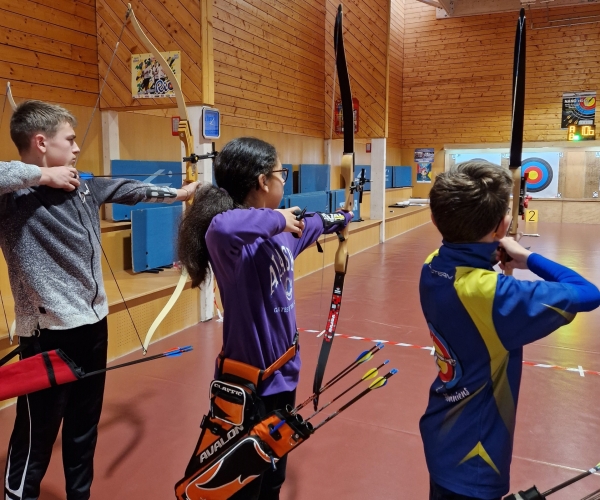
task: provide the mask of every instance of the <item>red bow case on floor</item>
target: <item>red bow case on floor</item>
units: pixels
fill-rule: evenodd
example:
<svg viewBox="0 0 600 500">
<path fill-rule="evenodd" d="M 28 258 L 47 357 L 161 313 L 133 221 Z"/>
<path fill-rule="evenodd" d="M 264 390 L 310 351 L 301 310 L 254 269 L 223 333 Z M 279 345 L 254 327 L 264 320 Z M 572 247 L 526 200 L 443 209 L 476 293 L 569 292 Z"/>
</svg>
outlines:
<svg viewBox="0 0 600 500">
<path fill-rule="evenodd" d="M 59 349 L 40 353 L 12 364 L 4 365 L 7 361 L 23 350 L 20 346 L 0 361 L 0 401 L 24 395 L 48 388 L 78 380 L 83 376 L 83 372 Z"/>
</svg>

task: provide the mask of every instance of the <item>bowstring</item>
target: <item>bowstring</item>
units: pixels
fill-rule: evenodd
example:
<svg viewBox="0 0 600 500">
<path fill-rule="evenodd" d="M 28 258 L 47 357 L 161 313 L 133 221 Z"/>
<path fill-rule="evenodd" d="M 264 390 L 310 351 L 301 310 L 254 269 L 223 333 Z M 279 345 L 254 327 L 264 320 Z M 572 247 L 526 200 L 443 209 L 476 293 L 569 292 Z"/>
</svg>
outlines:
<svg viewBox="0 0 600 500">
<path fill-rule="evenodd" d="M 0 289 L 0 303 L 2 307 L 2 310 L 4 317 L 7 329 L 7 334 L 10 340 L 11 345 L 12 343 L 12 339 L 10 333 L 10 328 L 7 313 L 2 294 L 2 292 Z M 0 130 L 2 130 L 2 126 L 4 119 L 4 115 L 6 107 L 6 103 L 8 102 L 8 93 L 6 93 L 2 108 L 2 113 L 0 117 Z M 7 84 L 8 86 L 8 81 Z"/>
<path fill-rule="evenodd" d="M 130 6 L 127 11 L 114 49 L 101 85 L 96 102 L 90 118 L 80 146 L 80 151 L 83 151 L 83 147 L 91 127 L 92 122 L 100 103 L 102 93 L 105 87 L 110 74 L 112 65 L 119 47 L 124 31 L 132 11 Z M 137 337 L 143 349 L 143 343 L 136 325 L 133 319 L 131 311 L 128 305 L 109 260 L 105 250 L 102 244 L 100 235 L 96 231 L 93 222 L 88 214 L 92 231 L 98 242 L 104 258 L 128 315 Z M 81 154 L 79 154 L 76 159 L 74 166 L 75 169 Z"/>
<path fill-rule="evenodd" d="M 128 8 L 114 49 L 99 91 L 98 96 L 81 143 L 80 150 L 83 151 L 83 147 L 89 133 L 93 119 L 100 103 L 102 93 L 106 85 L 109 76 L 111 72 L 111 68 L 120 44 L 124 30 L 131 14 L 132 9 Z M 77 156 L 74 167 L 77 168 L 77 164 L 81 154 Z"/>
</svg>

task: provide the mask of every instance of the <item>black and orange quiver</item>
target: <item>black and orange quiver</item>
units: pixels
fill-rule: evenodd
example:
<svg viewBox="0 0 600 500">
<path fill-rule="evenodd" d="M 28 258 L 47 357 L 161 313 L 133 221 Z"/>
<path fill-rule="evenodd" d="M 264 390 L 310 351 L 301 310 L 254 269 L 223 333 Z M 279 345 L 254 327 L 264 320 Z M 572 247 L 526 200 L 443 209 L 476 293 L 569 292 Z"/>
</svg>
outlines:
<svg viewBox="0 0 600 500">
<path fill-rule="evenodd" d="M 193 499 L 228 498 L 228 496 L 199 496 L 200 489 L 196 486 L 189 488 L 190 484 L 196 480 L 227 455 L 233 453 L 233 448 L 237 448 L 236 454 L 248 449 L 248 443 L 240 448 L 236 446 L 243 439 L 249 436 L 253 427 L 266 417 L 264 406 L 258 395 L 260 384 L 296 355 L 297 347 L 296 341 L 274 364 L 264 370 L 244 363 L 218 356 L 218 378 L 212 381 L 210 387 L 210 409 L 201 422 L 201 433 L 194 452 L 186 469 L 185 477 L 176 484 L 175 488 L 177 499 Z M 243 486 L 238 484 L 237 490 L 229 492 L 229 496 Z M 272 460 L 268 460 L 269 467 Z M 191 495 L 191 491 L 198 494 Z"/>
<path fill-rule="evenodd" d="M 277 467 L 277 462 L 309 437 L 314 430 L 309 422 L 304 422 L 299 415 L 294 415 L 285 410 L 276 410 L 251 428 L 249 433 L 225 451 L 202 470 L 180 481 L 176 486 L 177 498 L 181 500 L 226 500 L 269 469 Z"/>
</svg>

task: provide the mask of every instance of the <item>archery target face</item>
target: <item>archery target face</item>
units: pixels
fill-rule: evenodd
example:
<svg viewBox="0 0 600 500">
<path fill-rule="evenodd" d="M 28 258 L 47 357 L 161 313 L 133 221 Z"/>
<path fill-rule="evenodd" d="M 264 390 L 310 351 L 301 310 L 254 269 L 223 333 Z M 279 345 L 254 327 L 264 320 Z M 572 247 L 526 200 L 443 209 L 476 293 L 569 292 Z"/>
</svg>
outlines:
<svg viewBox="0 0 600 500">
<path fill-rule="evenodd" d="M 533 153 L 522 160 L 522 172 L 528 173 L 527 188 L 527 193 L 535 197 L 555 197 L 558 190 L 558 175 L 559 153 Z"/>
<path fill-rule="evenodd" d="M 591 96 L 580 99 L 578 106 L 579 111 L 588 116 L 595 114 L 596 102 L 596 96 Z"/>
</svg>

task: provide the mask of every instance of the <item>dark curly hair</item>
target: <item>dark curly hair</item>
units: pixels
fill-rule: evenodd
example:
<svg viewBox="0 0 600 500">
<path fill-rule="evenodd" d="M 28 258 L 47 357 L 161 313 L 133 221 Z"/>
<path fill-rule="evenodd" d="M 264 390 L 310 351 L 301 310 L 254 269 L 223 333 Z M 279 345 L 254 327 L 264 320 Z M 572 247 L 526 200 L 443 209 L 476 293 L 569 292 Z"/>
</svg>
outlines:
<svg viewBox="0 0 600 500">
<path fill-rule="evenodd" d="M 179 259 L 188 272 L 192 280 L 192 287 L 198 287 L 205 281 L 209 268 L 209 255 L 205 239 L 206 233 L 214 217 L 218 214 L 236 208 L 245 208 L 245 201 L 250 191 L 259 189 L 259 177 L 262 173 L 269 178 L 277 163 L 278 157 L 275 147 L 259 139 L 250 137 L 241 137 L 228 142 L 217 156 L 214 163 L 214 174 L 217 185 L 204 185 L 196 191 L 192 205 L 187 211 L 180 225 L 178 240 L 178 253 Z"/>
<path fill-rule="evenodd" d="M 438 175 L 430 192 L 430 206 L 433 219 L 444 240 L 450 243 L 473 243 L 479 241 L 493 230 L 507 213 L 513 181 L 509 170 L 493 164 L 484 160 L 471 160 L 457 165 L 449 171 Z"/>
</svg>

